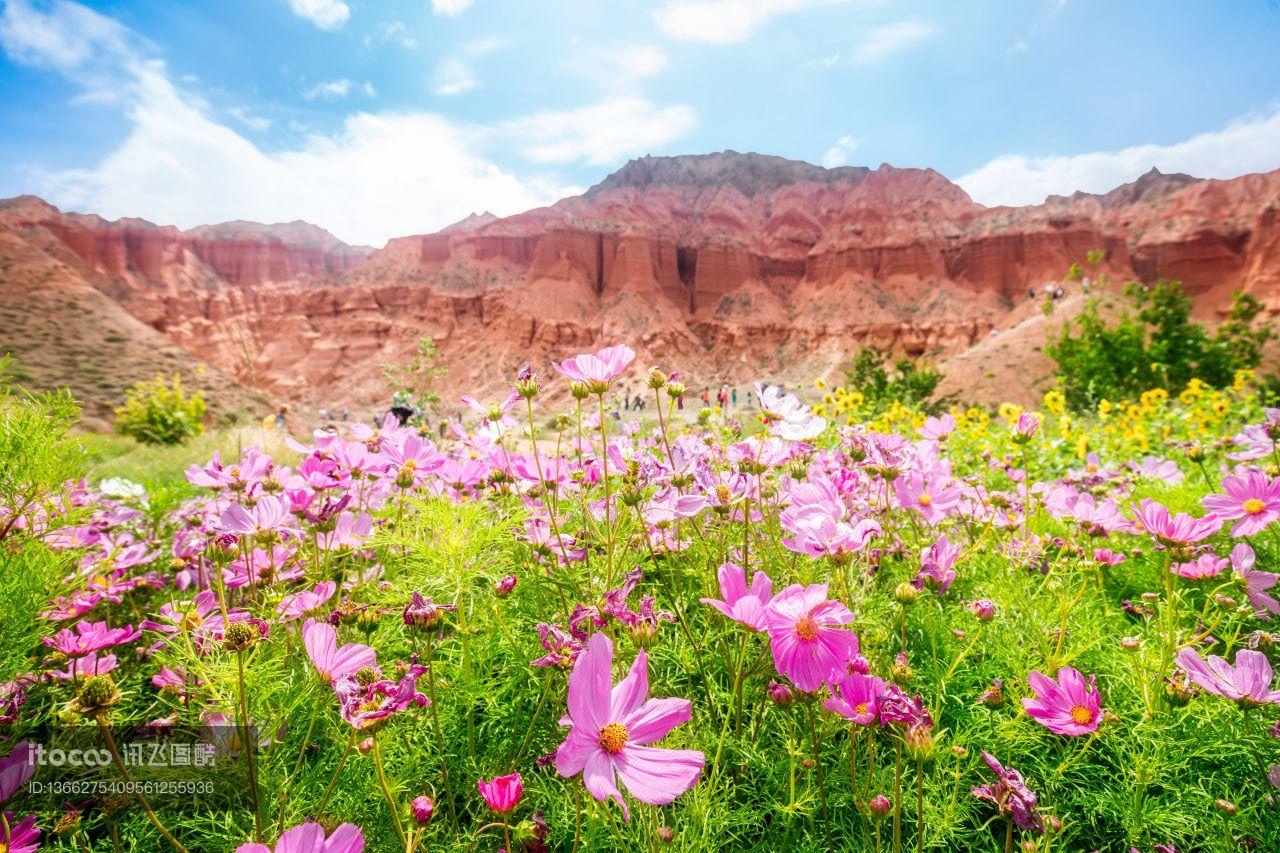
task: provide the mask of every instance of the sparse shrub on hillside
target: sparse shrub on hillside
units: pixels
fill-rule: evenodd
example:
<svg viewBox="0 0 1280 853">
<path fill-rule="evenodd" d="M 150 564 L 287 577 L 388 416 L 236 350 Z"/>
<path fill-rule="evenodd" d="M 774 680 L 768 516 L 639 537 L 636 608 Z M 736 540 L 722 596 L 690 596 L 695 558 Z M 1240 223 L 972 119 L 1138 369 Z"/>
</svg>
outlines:
<svg viewBox="0 0 1280 853">
<path fill-rule="evenodd" d="M 392 388 L 394 404 L 423 411 L 434 410 L 441 398 L 434 385 L 447 373 L 447 367 L 440 363 L 439 356 L 433 339 L 425 337 L 420 339 L 415 354 L 406 364 L 382 364 L 382 374 Z"/>
<path fill-rule="evenodd" d="M 1057 340 L 1044 349 L 1057 365 L 1057 381 L 1069 407 L 1077 411 L 1095 408 L 1100 401 L 1133 398 L 1152 388 L 1181 388 L 1194 378 L 1217 389 L 1231 385 L 1237 371 L 1255 369 L 1261 360 L 1262 348 L 1272 335 L 1270 325 L 1257 322 L 1263 306 L 1252 296 L 1237 292 L 1228 318 L 1213 332 L 1191 318 L 1192 303 L 1179 282 L 1162 280 L 1150 286 L 1134 282 L 1124 288 L 1134 312 L 1125 311 L 1113 325 L 1099 314 L 1097 299 L 1089 301 L 1080 317 L 1063 328 Z"/>
<path fill-rule="evenodd" d="M 187 393 L 179 375 L 175 374 L 169 381 L 162 375 L 138 383 L 127 390 L 124 404 L 115 410 L 115 430 L 146 444 L 177 444 L 202 433 L 206 405 L 201 392 Z"/>
<path fill-rule="evenodd" d="M 895 403 L 904 404 L 934 415 L 955 401 L 949 398 L 935 398 L 934 394 L 945 375 L 935 366 L 923 361 L 905 357 L 890 363 L 887 354 L 873 348 L 863 347 L 846 370 L 847 385 L 861 393 L 866 408 L 872 412 L 878 412 Z"/>
</svg>

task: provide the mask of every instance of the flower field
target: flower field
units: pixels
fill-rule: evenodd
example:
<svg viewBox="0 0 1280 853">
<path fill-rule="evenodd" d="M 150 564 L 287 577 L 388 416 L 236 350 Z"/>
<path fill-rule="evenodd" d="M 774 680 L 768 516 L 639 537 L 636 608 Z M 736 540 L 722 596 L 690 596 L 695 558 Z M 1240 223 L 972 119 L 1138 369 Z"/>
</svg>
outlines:
<svg viewBox="0 0 1280 853">
<path fill-rule="evenodd" d="M 307 436 L 272 456 L 255 447 L 191 464 L 181 482 L 66 481 L 46 458 L 39 471 L 0 458 L 1 714 L 0 850 L 330 851 L 526 850 L 1175 851 L 1280 850 L 1280 686 L 1273 677 L 1280 549 L 1280 410 L 1262 409 L 1248 374 L 1221 392 L 1196 383 L 1074 415 L 1050 392 L 1039 412 L 958 408 L 934 418 L 902 405 L 870 412 L 856 389 L 822 388 L 813 407 L 775 387 L 757 388 L 758 409 L 685 416 L 679 378 L 639 368 L 625 345 L 515 375 L 509 396 L 488 403 L 466 398 L 473 416 L 440 441 L 396 421 Z M 189 780 L 231 779 L 230 790 L 177 802 L 140 787 L 52 795 L 34 790 L 47 768 L 33 758 L 41 739 L 69 729 L 101 733 L 106 771 L 129 780 L 128 746 L 192 732 L 208 763 Z M 646 383 L 652 406 L 644 423 L 610 417 L 604 399 L 623 380 Z M 20 400 L 0 402 L 9 448 L 22 448 Z"/>
</svg>

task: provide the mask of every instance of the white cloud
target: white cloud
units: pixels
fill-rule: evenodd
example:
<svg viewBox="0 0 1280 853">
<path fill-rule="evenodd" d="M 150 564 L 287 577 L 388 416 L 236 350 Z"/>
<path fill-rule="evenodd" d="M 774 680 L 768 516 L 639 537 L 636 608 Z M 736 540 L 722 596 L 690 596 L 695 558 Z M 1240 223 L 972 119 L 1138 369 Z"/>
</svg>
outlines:
<svg viewBox="0 0 1280 853">
<path fill-rule="evenodd" d="M 501 123 L 497 129 L 524 156 L 536 163 L 553 164 L 582 161 L 595 165 L 613 165 L 625 158 L 648 153 L 686 134 L 697 125 L 696 111 L 690 106 L 678 105 L 660 108 L 639 97 L 617 97 L 580 108 L 562 111 L 546 111 Z"/>
<path fill-rule="evenodd" d="M 406 49 L 411 49 L 417 46 L 418 42 L 409 32 L 406 26 L 402 21 L 398 20 L 381 24 L 371 33 L 365 35 L 362 42 L 367 49 L 379 43 L 396 42 Z"/>
<path fill-rule="evenodd" d="M 75 3 L 58 1 L 49 6 L 47 12 L 35 9 L 25 0 L 8 0 L 0 13 L 0 46 L 14 60 L 25 64 L 54 69 L 67 74 L 79 71 L 89 62 L 104 53 L 123 57 L 129 54 L 130 32 L 116 21 Z"/>
<path fill-rule="evenodd" d="M 330 100 L 336 100 L 344 98 L 357 91 L 368 97 L 376 96 L 376 90 L 371 83 L 357 84 L 346 78 L 318 83 L 306 89 L 301 93 L 304 99 L 310 101 L 319 99 Z"/>
<path fill-rule="evenodd" d="M 834 145 L 825 152 L 820 165 L 826 168 L 834 168 L 847 165 L 849 156 L 855 152 L 859 145 L 859 141 L 853 137 L 847 135 L 839 138 Z"/>
<path fill-rule="evenodd" d="M 432 113 L 355 113 L 335 135 L 312 134 L 292 149 L 268 152 L 212 119 L 171 84 L 159 62 L 141 66 L 128 115 L 133 128 L 123 143 L 95 166 L 45 175 L 39 192 L 58 206 L 97 212 L 109 217 L 138 216 L 183 227 L 240 218 L 271 222 L 305 219 L 326 227 L 345 240 L 378 245 L 393 235 L 431 232 L 480 208 L 507 215 L 547 203 L 568 190 L 562 186 L 533 186 L 475 154 L 485 131 L 460 125 Z"/>
<path fill-rule="evenodd" d="M 457 59 L 446 58 L 439 63 L 436 70 L 433 83 L 433 93 L 442 96 L 453 96 L 478 87 L 478 80 L 469 65 L 462 61 Z"/>
<path fill-rule="evenodd" d="M 234 107 L 227 110 L 227 113 L 240 122 L 251 129 L 258 131 L 265 131 L 269 129 L 271 125 L 271 120 L 261 117 L 253 115 L 249 110 L 243 107 Z"/>
<path fill-rule="evenodd" d="M 978 202 L 989 205 L 1005 204 L 1016 205 L 1040 203 L 1050 194 L 1069 194 L 1076 191 L 1105 192 L 1140 176 L 1154 166 L 1165 172 L 1184 172 L 1201 178 L 1228 178 L 1251 172 L 1269 171 L 1280 167 L 1280 107 L 1273 107 L 1270 112 L 1241 119 L 1220 130 L 1203 133 L 1170 145 L 1145 144 L 1116 150 L 1067 155 L 1028 156 L 1024 155 L 1003 155 L 958 179 L 958 183 Z"/>
<path fill-rule="evenodd" d="M 839 5 L 854 2 L 864 5 L 873 5 L 877 0 L 664 0 L 663 5 L 652 14 L 661 32 L 674 39 L 726 44 L 745 41 L 774 17 L 817 7 Z"/>
<path fill-rule="evenodd" d="M 287 0 L 288 5 L 295 15 L 311 21 L 319 28 L 325 30 L 333 30 L 341 28 L 349 18 L 350 12 L 349 7 L 341 0 Z"/>
<path fill-rule="evenodd" d="M 616 99 L 562 112 L 544 112 L 491 125 L 465 124 L 432 112 L 358 112 L 348 115 L 339 130 L 321 133 L 290 122 L 292 141 L 265 148 L 213 117 L 213 107 L 172 81 L 164 63 L 129 45 L 137 37 L 120 26 L 110 39 L 93 38 L 85 48 L 75 46 L 84 32 L 73 28 L 81 12 L 42 17 L 38 36 L 25 26 L 18 40 L 7 18 L 0 21 L 0 47 L 64 70 L 71 80 L 83 72 L 112 73 L 129 128 L 126 138 L 97 163 L 70 170 L 31 173 L 34 190 L 58 206 L 112 217 L 137 216 L 183 228 L 239 218 L 273 222 L 303 219 L 319 224 L 346 241 L 379 244 L 391 236 L 432 232 L 478 209 L 508 215 L 581 191 L 548 173 L 517 174 L 494 163 L 485 152 L 502 150 L 541 164 L 579 162 L 615 165 L 622 159 L 670 141 L 695 125 L 693 109 L 683 106 L 660 108 L 638 98 Z M 262 121 L 240 107 L 227 113 L 250 125 Z"/>
<path fill-rule="evenodd" d="M 936 27 L 927 21 L 908 20 L 872 28 L 859 40 L 852 52 L 852 60 L 859 64 L 872 64 L 883 60 L 895 53 L 931 38 L 936 34 Z"/>
<path fill-rule="evenodd" d="M 435 14 L 450 17 L 456 17 L 461 14 L 473 5 L 473 0 L 432 0 L 432 9 Z"/>
<path fill-rule="evenodd" d="M 447 97 L 454 96 L 478 87 L 480 82 L 471 63 L 473 59 L 484 57 L 501 49 L 509 43 L 507 39 L 495 36 L 473 40 L 462 45 L 458 56 L 445 57 L 437 65 L 431 85 L 433 92 L 437 95 Z"/>
<path fill-rule="evenodd" d="M 655 45 L 625 45 L 590 49 L 574 49 L 567 65 L 569 70 L 591 79 L 603 88 L 611 90 L 626 89 L 642 80 L 661 74 L 667 68 L 668 60 L 667 53 Z"/>
</svg>

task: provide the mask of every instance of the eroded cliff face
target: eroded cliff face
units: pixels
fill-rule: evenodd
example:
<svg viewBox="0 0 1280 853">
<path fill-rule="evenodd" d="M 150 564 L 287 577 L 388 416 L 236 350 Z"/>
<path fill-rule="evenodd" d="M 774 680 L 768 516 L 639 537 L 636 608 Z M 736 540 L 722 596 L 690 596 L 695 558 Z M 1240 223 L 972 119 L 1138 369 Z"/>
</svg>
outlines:
<svg viewBox="0 0 1280 853">
<path fill-rule="evenodd" d="M 766 157 L 728 153 L 701 157 L 649 158 L 628 165 L 583 195 L 513 217 L 474 216 L 436 234 L 397 238 L 378 251 L 346 246 L 314 226 L 231 223 L 188 230 L 64 213 L 29 196 L 0 203 L 0 228 L 70 266 L 132 315 L 204 361 L 282 400 L 369 403 L 386 395 L 378 366 L 407 357 L 420 337 L 432 336 L 449 368 L 450 389 L 484 390 L 518 367 L 620 340 L 639 348 L 642 362 L 677 366 L 696 384 L 775 376 L 795 378 L 826 369 L 866 344 L 946 358 L 965 352 L 1008 323 L 1031 289 L 1056 280 L 1094 249 L 1105 256 L 1097 270 L 1113 280 L 1179 278 L 1209 315 L 1241 288 L 1280 309 L 1280 172 L 1215 182 L 1153 173 L 1103 196 L 1081 194 L 1026 208 L 985 208 L 933 170 L 844 168 L 832 170 Z"/>
</svg>

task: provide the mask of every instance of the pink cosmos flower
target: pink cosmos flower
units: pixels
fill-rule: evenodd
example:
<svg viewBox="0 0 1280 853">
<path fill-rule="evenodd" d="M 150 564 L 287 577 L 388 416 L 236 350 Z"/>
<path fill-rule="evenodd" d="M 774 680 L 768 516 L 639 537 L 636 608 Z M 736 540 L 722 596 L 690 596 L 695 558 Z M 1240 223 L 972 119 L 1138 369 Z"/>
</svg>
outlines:
<svg viewBox="0 0 1280 853">
<path fill-rule="evenodd" d="M 4 846 L 7 853 L 34 853 L 40 848 L 39 837 L 41 831 L 36 824 L 36 817 L 33 813 L 15 823 L 11 821 L 11 815 L 6 814 L 6 821 L 9 821 L 9 827 L 7 845 L 3 845 L 3 839 L 0 839 L 0 845 Z"/>
<path fill-rule="evenodd" d="M 701 602 L 714 608 L 728 618 L 756 631 L 764 630 L 766 609 L 773 596 L 772 581 L 763 571 L 755 571 L 749 590 L 746 584 L 745 571 L 742 567 L 731 562 L 725 562 L 717 572 L 723 601 L 702 597 Z"/>
<path fill-rule="evenodd" d="M 879 720 L 879 707 L 881 698 L 885 695 L 885 684 L 880 678 L 855 672 L 842 676 L 830 685 L 831 697 L 824 701 L 823 707 L 848 719 L 857 726 L 874 726 Z"/>
<path fill-rule="evenodd" d="M 1234 667 L 1221 657 L 1210 655 L 1207 664 L 1194 649 L 1184 648 L 1177 654 L 1177 663 L 1193 683 L 1209 692 L 1246 705 L 1254 705 L 1271 703 L 1280 704 L 1280 690 L 1271 690 L 1273 673 L 1271 664 L 1265 654 L 1254 650 L 1242 649 L 1236 654 Z"/>
<path fill-rule="evenodd" d="M 923 438 L 935 441 L 942 441 L 956 429 L 956 420 L 949 412 L 939 417 L 927 417 L 924 425 L 917 430 Z"/>
<path fill-rule="evenodd" d="M 944 533 L 932 544 L 925 549 L 922 555 L 921 565 L 913 582 L 917 588 L 922 588 L 926 585 L 936 587 L 940 594 L 945 594 L 949 589 L 956 576 L 954 568 L 961 554 L 959 546 L 951 542 Z"/>
<path fill-rule="evenodd" d="M 586 789 L 597 801 L 616 800 L 622 808 L 625 819 L 629 821 L 629 809 L 618 788 L 617 778 L 638 801 L 652 805 L 666 805 L 697 784 L 706 760 L 700 751 L 666 749 L 649 746 L 691 718 L 691 702 L 680 698 L 649 699 L 647 653 L 641 649 L 627 676 L 614 687 L 612 681 L 613 645 L 606 633 L 595 633 L 569 676 L 568 714 L 559 721 L 572 729 L 555 754 L 556 770 L 565 778 L 581 774 Z"/>
<path fill-rule="evenodd" d="M 1232 550 L 1230 560 L 1239 582 L 1244 585 L 1247 597 L 1258 618 L 1264 621 L 1270 621 L 1272 614 L 1280 614 L 1280 603 L 1266 591 L 1276 586 L 1280 576 L 1274 573 L 1254 570 L 1256 555 L 1252 548 L 1245 543 L 1239 543 Z"/>
<path fill-rule="evenodd" d="M 841 603 L 827 598 L 828 587 L 825 583 L 806 586 L 795 584 L 775 596 L 766 610 L 765 622 L 777 671 L 788 678 L 805 692 L 814 692 L 832 677 L 843 672 L 847 663 L 859 654 L 858 635 L 838 627 L 854 621 L 854 615 Z"/>
<path fill-rule="evenodd" d="M 72 658 L 82 657 L 91 653 L 133 641 L 142 635 L 129 624 L 121 628 L 109 628 L 105 621 L 94 623 L 80 620 L 75 627 L 74 633 L 71 629 L 63 629 L 52 637 L 43 639 L 43 644 Z"/>
<path fill-rule="evenodd" d="M 105 674 L 113 671 L 118 668 L 117 656 L 113 654 L 99 655 L 96 651 L 79 658 L 73 658 L 65 670 L 50 670 L 45 676 L 56 680 L 73 681 L 82 678 Z"/>
<path fill-rule="evenodd" d="M 233 504 L 221 513 L 219 530 L 251 537 L 265 543 L 291 536 L 300 537 L 301 533 L 297 530 L 295 520 L 290 511 L 289 504 L 279 496 L 267 494 L 259 497 L 252 508 L 247 508 L 239 504 Z"/>
<path fill-rule="evenodd" d="M 1192 580 L 1198 580 L 1216 576 L 1220 573 L 1229 565 L 1229 561 L 1211 552 L 1206 552 L 1194 560 L 1175 564 L 1171 567 L 1171 571 L 1181 577 Z"/>
<path fill-rule="evenodd" d="M 904 509 L 911 509 L 920 513 L 929 524 L 937 524 L 958 508 L 961 497 L 961 489 L 951 478 L 935 473 L 926 474 L 919 471 L 915 471 L 894 481 L 894 488 L 897 498 Z"/>
<path fill-rule="evenodd" d="M 1182 547 L 1196 543 L 1217 532 L 1222 524 L 1222 520 L 1213 514 L 1198 519 L 1185 513 L 1171 514 L 1167 507 L 1149 498 L 1144 498 L 1139 505 L 1133 507 L 1138 523 L 1154 538 L 1163 545 L 1170 547 Z"/>
<path fill-rule="evenodd" d="M 1253 535 L 1261 531 L 1280 517 L 1280 480 L 1270 480 L 1261 471 L 1251 469 L 1242 474 L 1224 477 L 1221 487 L 1226 494 L 1212 494 L 1203 498 L 1202 503 L 1207 511 L 1225 520 L 1238 519 L 1231 530 L 1231 536 L 1238 537 Z"/>
<path fill-rule="evenodd" d="M 1087 682 L 1079 671 L 1069 667 L 1060 667 L 1056 681 L 1034 670 L 1028 675 L 1027 682 L 1035 694 L 1035 698 L 1023 698 L 1023 704 L 1028 714 L 1054 733 L 1069 736 L 1091 733 L 1097 731 L 1101 718 L 1100 695 L 1094 685 L 1095 678 L 1091 675 Z"/>
<path fill-rule="evenodd" d="M 826 429 L 827 421 L 823 418 L 814 414 L 794 394 L 787 394 L 778 386 L 774 385 L 764 388 L 760 383 L 756 383 L 755 387 L 758 400 L 774 435 L 789 441 L 806 441 L 818 437 Z"/>
<path fill-rule="evenodd" d="M 782 544 L 787 548 L 816 558 L 826 556 L 839 560 L 862 550 L 875 537 L 883 533 L 880 525 L 872 519 L 860 519 L 851 525 L 835 515 L 824 505 L 812 504 L 799 507 L 790 507 L 782 512 L 781 521 L 785 529 L 794 535 L 782 538 Z"/>
<path fill-rule="evenodd" d="M 1019 416 L 1015 425 L 1015 435 L 1025 440 L 1033 437 L 1038 430 L 1041 424 L 1040 419 L 1034 414 L 1027 412 L 1023 412 Z"/>
<path fill-rule="evenodd" d="M 1112 567 L 1124 562 L 1127 558 L 1125 554 L 1113 552 L 1111 549 L 1095 549 L 1093 553 L 1093 559 L 1101 565 Z"/>
<path fill-rule="evenodd" d="M 607 392 L 613 381 L 631 364 L 635 357 L 635 353 L 629 346 L 617 345 L 600 350 L 594 354 L 582 354 L 566 360 L 561 363 L 552 362 L 552 366 L 558 373 L 571 381 L 585 384 L 591 393 L 602 394 Z"/>
<path fill-rule="evenodd" d="M 317 822 L 308 822 L 291 828 L 282 834 L 273 849 L 261 843 L 245 843 L 236 848 L 236 853 L 362 853 L 365 844 L 361 829 L 354 824 L 346 823 L 339 826 L 326 838 L 324 828 Z"/>
<path fill-rule="evenodd" d="M 278 605 L 279 621 L 286 622 L 294 620 L 310 614 L 322 607 L 334 594 L 336 590 L 336 583 L 332 581 L 320 582 L 312 589 L 295 592 L 285 596 Z"/>
<path fill-rule="evenodd" d="M 332 685 L 346 676 L 352 676 L 362 668 L 376 666 L 376 652 L 371 648 L 362 644 L 348 643 L 338 648 L 335 628 L 326 623 L 308 619 L 303 628 L 303 639 L 309 658 L 322 678 Z"/>
<path fill-rule="evenodd" d="M 522 778 L 519 773 L 513 773 L 486 781 L 482 780 L 478 781 L 478 789 L 489 808 L 498 813 L 503 814 L 513 811 L 518 805 L 521 800 L 523 792 Z"/>
<path fill-rule="evenodd" d="M 459 399 L 474 412 L 489 422 L 497 422 L 502 420 L 506 414 L 520 402 L 521 398 L 516 389 L 512 388 L 505 399 L 499 402 L 491 403 L 482 402 L 470 395 L 463 396 Z"/>
</svg>

